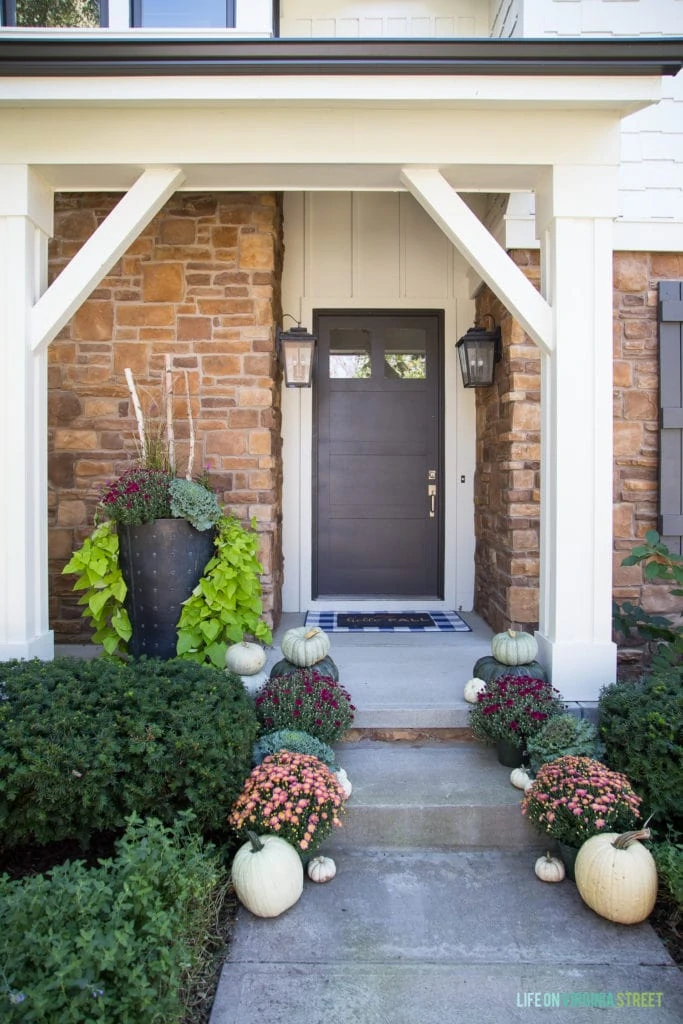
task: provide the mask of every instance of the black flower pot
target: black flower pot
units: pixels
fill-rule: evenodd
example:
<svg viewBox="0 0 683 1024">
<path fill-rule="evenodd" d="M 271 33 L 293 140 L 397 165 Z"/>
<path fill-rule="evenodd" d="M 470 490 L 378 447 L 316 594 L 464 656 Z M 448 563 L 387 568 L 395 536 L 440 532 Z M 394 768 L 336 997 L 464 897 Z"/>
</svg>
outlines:
<svg viewBox="0 0 683 1024">
<path fill-rule="evenodd" d="M 499 763 L 504 766 L 513 768 L 520 767 L 523 763 L 525 751 L 523 744 L 510 739 L 498 739 L 496 742 L 496 752 Z"/>
<path fill-rule="evenodd" d="M 205 566 L 213 555 L 214 530 L 198 531 L 185 519 L 168 518 L 134 526 L 119 524 L 117 528 L 119 539 L 119 562 L 127 590 L 125 605 L 133 630 L 128 646 L 129 655 L 136 658 L 143 656 L 165 659 L 176 657 L 177 629 L 182 603 L 188 598 L 204 573 Z"/>
</svg>

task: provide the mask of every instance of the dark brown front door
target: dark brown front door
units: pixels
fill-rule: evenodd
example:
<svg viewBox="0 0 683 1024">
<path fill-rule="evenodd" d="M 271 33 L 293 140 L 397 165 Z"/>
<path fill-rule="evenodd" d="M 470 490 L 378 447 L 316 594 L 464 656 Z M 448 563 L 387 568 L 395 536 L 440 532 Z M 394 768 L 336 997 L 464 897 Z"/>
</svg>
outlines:
<svg viewBox="0 0 683 1024">
<path fill-rule="evenodd" d="M 442 315 L 437 312 L 395 313 L 356 312 L 352 313 L 321 313 L 317 315 L 318 359 L 315 377 L 313 597 L 335 596 L 405 598 L 438 598 L 442 596 L 442 407 Z"/>
</svg>

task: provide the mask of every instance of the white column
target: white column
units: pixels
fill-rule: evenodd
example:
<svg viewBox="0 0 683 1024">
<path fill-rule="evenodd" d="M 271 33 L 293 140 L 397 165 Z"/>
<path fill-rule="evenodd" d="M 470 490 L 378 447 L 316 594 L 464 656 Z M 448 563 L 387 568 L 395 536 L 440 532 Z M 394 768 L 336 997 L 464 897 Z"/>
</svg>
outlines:
<svg viewBox="0 0 683 1024">
<path fill-rule="evenodd" d="M 2 488 L 0 516 L 0 660 L 54 657 L 54 641 L 48 618 L 47 499 L 47 350 L 30 351 L 30 310 L 47 284 L 47 243 L 53 229 L 53 200 L 51 191 L 27 165 L 0 165 L 0 484 Z"/>
<path fill-rule="evenodd" d="M 550 672 L 553 684 L 568 700 L 595 700 L 602 686 L 616 679 L 616 648 L 611 639 L 612 565 L 612 221 L 617 186 L 613 168 L 558 167 L 538 196 L 537 225 L 542 240 L 544 292 L 553 309 L 555 351 L 542 357 L 541 572 L 539 627 L 539 658 Z"/>
</svg>

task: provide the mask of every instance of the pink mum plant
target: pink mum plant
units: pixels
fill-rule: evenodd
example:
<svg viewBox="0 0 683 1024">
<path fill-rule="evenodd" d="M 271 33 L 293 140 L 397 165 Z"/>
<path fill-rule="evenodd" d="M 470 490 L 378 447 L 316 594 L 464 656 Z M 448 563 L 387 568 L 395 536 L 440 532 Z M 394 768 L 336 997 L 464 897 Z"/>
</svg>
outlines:
<svg viewBox="0 0 683 1024">
<path fill-rule="evenodd" d="M 522 802 L 522 814 L 528 817 L 538 831 L 568 845 L 578 847 L 588 838 L 601 832 L 622 832 L 632 829 L 638 820 L 641 800 L 633 790 L 626 776 L 589 757 L 567 755 L 542 766 Z"/>
<path fill-rule="evenodd" d="M 247 830 L 262 834 L 274 834 L 286 840 L 302 854 L 312 853 L 335 827 L 341 827 L 340 813 L 346 796 L 335 776 L 329 768 L 313 756 L 282 750 L 266 757 L 251 773 L 228 818 L 229 824 L 240 834 L 246 836 Z"/>
</svg>

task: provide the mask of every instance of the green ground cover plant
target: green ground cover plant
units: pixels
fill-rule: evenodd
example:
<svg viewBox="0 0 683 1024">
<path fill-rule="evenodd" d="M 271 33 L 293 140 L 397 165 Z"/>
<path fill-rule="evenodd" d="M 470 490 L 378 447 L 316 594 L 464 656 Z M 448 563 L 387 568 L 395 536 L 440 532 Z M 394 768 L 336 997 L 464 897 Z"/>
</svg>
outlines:
<svg viewBox="0 0 683 1024">
<path fill-rule="evenodd" d="M 170 825 L 180 810 L 193 810 L 198 832 L 225 831 L 225 813 L 237 797 L 252 766 L 252 749 L 259 730 L 253 704 L 238 677 L 191 662 L 144 660 L 127 664 L 101 657 L 93 660 L 57 659 L 53 662 L 5 662 L 0 668 L 0 848 L 26 843 L 44 844 L 73 837 L 85 844 L 95 832 L 120 830 L 129 814 L 151 815 Z"/>
<path fill-rule="evenodd" d="M 16 880 L 0 875 L 0 1019 L 7 1024 L 26 1022 L 37 1024 L 89 1024 L 106 1020 L 107 1024 L 173 1024 L 184 1019 L 186 996 L 202 966 L 204 944 L 226 889 L 226 875 L 217 851 L 203 842 L 190 815 L 184 813 L 168 828 L 156 820 L 130 816 L 123 837 L 118 841 L 115 856 L 90 869 L 80 860 L 61 864 L 48 873 Z"/>
</svg>

